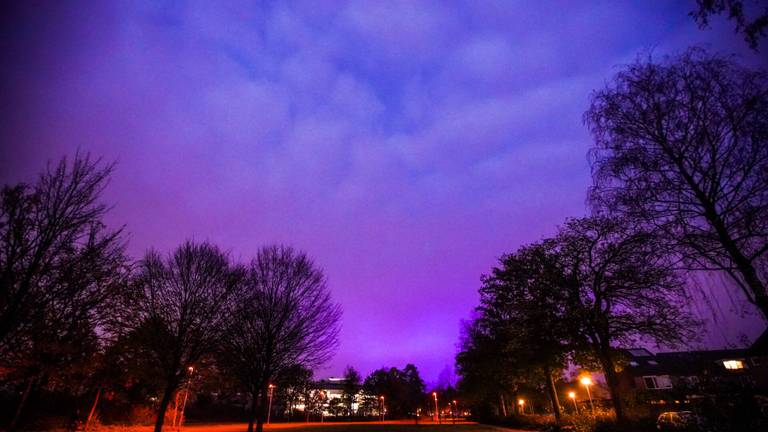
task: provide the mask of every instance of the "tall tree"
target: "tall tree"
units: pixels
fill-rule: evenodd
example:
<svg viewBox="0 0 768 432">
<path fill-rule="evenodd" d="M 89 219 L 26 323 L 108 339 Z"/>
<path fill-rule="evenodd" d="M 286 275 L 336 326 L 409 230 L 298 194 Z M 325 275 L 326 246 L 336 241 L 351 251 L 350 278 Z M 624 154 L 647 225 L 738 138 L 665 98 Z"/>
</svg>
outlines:
<svg viewBox="0 0 768 432">
<path fill-rule="evenodd" d="M 361 380 L 361 376 L 353 367 L 348 365 L 344 372 L 344 381 L 342 398 L 346 405 L 348 417 L 353 415 L 353 406 L 360 388 Z"/>
<path fill-rule="evenodd" d="M 597 142 L 591 151 L 594 182 L 589 198 L 597 209 L 632 218 L 658 228 L 681 255 L 689 268 L 725 271 L 743 291 L 747 298 L 768 318 L 768 262 L 768 75 L 763 71 L 748 70 L 725 58 L 708 54 L 701 49 L 691 49 L 679 57 L 666 58 L 663 62 L 639 61 L 622 70 L 607 87 L 595 93 L 585 119 Z"/>
<path fill-rule="evenodd" d="M 232 265 L 228 256 L 212 244 L 185 242 L 166 258 L 153 251 L 148 252 L 140 263 L 134 283 L 137 288 L 130 292 L 124 307 L 126 312 L 125 323 L 136 332 L 154 358 L 154 362 L 161 369 L 165 383 L 155 424 L 155 432 L 162 432 L 166 411 L 173 395 L 188 376 L 190 369 L 205 356 L 216 351 L 227 324 L 229 306 L 236 298 L 242 279 L 242 270 Z"/>
<path fill-rule="evenodd" d="M 224 347 L 221 357 L 222 365 L 230 371 L 251 395 L 252 401 L 248 430 L 252 432 L 255 421 L 258 432 L 262 432 L 265 413 L 264 397 L 268 384 L 287 369 L 299 365 L 306 367 L 318 366 L 330 358 L 336 348 L 341 310 L 332 300 L 323 274 L 306 254 L 285 246 L 269 246 L 261 249 L 250 264 L 237 302 L 229 313 L 232 318 L 222 341 Z"/>
<path fill-rule="evenodd" d="M 613 350 L 615 344 L 636 342 L 643 339 L 670 345 L 680 344 L 691 338 L 696 324 L 684 310 L 684 282 L 679 276 L 672 261 L 661 252 L 658 237 L 653 233 L 637 229 L 624 220 L 601 217 L 589 217 L 568 221 L 560 230 L 555 239 L 558 256 L 566 277 L 563 294 L 574 345 L 581 345 L 591 350 L 600 362 L 608 385 L 617 418 L 624 421 L 625 416 L 617 379 L 616 362 Z"/>
<path fill-rule="evenodd" d="M 365 393 L 377 399 L 381 396 L 385 396 L 386 411 L 392 417 L 404 417 L 414 414 L 423 400 L 424 384 L 419 375 L 417 368 L 413 364 L 407 364 L 403 370 L 394 367 L 388 368 L 382 368 L 372 372 L 364 381 L 363 386 Z"/>
<path fill-rule="evenodd" d="M 108 182 L 113 167 L 79 154 L 69 163 L 66 158 L 41 175 L 34 185 L 21 184 L 3 187 L 0 193 L 0 357 L 10 348 L 17 350 L 24 344 L 24 339 L 41 326 L 52 327 L 68 321 L 84 319 L 96 319 L 102 311 L 100 307 L 120 284 L 120 277 L 124 275 L 125 260 L 120 230 L 107 230 L 102 220 L 109 207 L 100 201 L 100 196 Z"/>
<path fill-rule="evenodd" d="M 459 378 L 458 387 L 460 392 L 471 399 L 475 407 L 473 411 L 479 416 L 485 407 L 491 406 L 496 407 L 497 415 L 506 417 L 508 401 L 516 399 L 516 391 L 523 381 L 526 372 L 522 360 L 509 351 L 504 333 L 498 330 L 491 328 L 481 315 L 464 324 L 456 358 L 456 367 Z"/>
<path fill-rule="evenodd" d="M 561 411 L 554 380 L 565 365 L 571 346 L 569 335 L 574 326 L 563 296 L 566 277 L 559 259 L 555 251 L 555 242 L 549 240 L 544 242 L 522 247 L 514 253 L 503 256 L 498 267 L 494 268 L 491 274 L 483 278 L 483 285 L 480 290 L 482 319 L 491 331 L 495 332 L 498 340 L 505 345 L 505 351 L 524 363 L 527 372 L 536 371 L 542 376 L 557 424 L 561 422 Z"/>
<path fill-rule="evenodd" d="M 103 323 L 108 309 L 106 305 L 122 286 L 127 274 L 127 261 L 123 253 L 124 246 L 120 229 L 108 230 L 102 220 L 108 209 L 99 199 L 112 171 L 112 166 L 79 154 L 71 162 L 63 158 L 55 167 L 49 167 L 33 185 L 4 186 L 0 192 L 0 369 L 12 370 L 24 390 L 10 430 L 17 427 L 31 392 L 54 380 L 60 389 L 66 386 L 79 387 L 83 382 L 64 382 L 65 372 L 76 368 L 98 349 L 99 343 L 96 327 Z"/>
</svg>

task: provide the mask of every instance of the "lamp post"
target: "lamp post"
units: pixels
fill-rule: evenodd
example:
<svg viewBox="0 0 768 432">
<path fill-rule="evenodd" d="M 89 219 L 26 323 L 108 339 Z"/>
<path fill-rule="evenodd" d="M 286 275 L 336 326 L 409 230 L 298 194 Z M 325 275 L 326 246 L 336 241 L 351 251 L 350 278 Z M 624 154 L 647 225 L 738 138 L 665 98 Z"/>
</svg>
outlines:
<svg viewBox="0 0 768 432">
<path fill-rule="evenodd" d="M 267 419 L 266 423 L 270 425 L 271 414 L 271 410 L 273 395 L 273 391 L 275 387 L 273 384 L 269 384 L 268 387 L 268 408 Z"/>
<path fill-rule="evenodd" d="M 522 413 L 525 414 L 525 400 L 523 399 L 518 399 L 518 404 L 521 408 Z"/>
<path fill-rule="evenodd" d="M 457 401 L 455 400 L 453 400 L 453 409 L 452 414 L 453 420 L 453 424 L 456 424 L 456 418 L 458 415 Z"/>
<path fill-rule="evenodd" d="M 568 396 L 572 401 L 575 409 L 575 413 L 578 415 L 579 413 L 578 406 L 576 402 L 576 394 L 574 391 L 570 391 L 568 394 Z"/>
<path fill-rule="evenodd" d="M 441 424 L 439 411 L 438 410 L 438 400 L 437 393 L 435 392 L 432 393 L 434 399 L 435 409 L 435 415 L 437 420 L 439 424 Z"/>
<path fill-rule="evenodd" d="M 380 398 L 380 408 L 381 420 L 383 423 L 385 415 L 385 411 L 384 401 L 385 399 L 383 395 L 381 395 Z"/>
<path fill-rule="evenodd" d="M 186 405 L 188 399 L 189 393 L 189 388 L 191 384 L 192 375 L 194 371 L 194 367 L 190 366 L 187 368 L 189 376 L 187 382 L 187 386 L 185 390 L 184 397 L 182 405 L 178 423 L 176 426 L 180 429 L 181 425 L 183 424 Z"/>
<path fill-rule="evenodd" d="M 323 402 L 325 399 L 325 393 L 324 391 L 320 391 L 321 399 L 320 409 L 321 417 L 321 423 L 325 422 L 324 421 L 324 411 Z"/>
<path fill-rule="evenodd" d="M 586 376 L 580 379 L 581 384 L 583 384 L 586 388 L 590 404 L 592 414 L 594 415 L 594 405 L 591 397 L 590 388 L 589 388 L 592 383 L 592 381 L 590 377 Z"/>
</svg>

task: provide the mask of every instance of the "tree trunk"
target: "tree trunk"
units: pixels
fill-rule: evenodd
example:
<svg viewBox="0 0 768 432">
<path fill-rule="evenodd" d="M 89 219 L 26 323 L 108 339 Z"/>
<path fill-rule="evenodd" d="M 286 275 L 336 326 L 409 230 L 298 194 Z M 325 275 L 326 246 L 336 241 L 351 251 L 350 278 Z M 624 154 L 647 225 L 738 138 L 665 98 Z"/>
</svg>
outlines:
<svg viewBox="0 0 768 432">
<path fill-rule="evenodd" d="M 752 262 L 751 262 L 738 251 L 730 253 L 737 267 L 745 282 L 749 287 L 752 292 L 754 303 L 762 313 L 764 318 L 768 321 L 768 294 L 765 285 L 760 279 Z"/>
<path fill-rule="evenodd" d="M 548 368 L 546 368 L 545 371 L 547 383 L 547 390 L 552 407 L 556 423 L 559 426 L 562 422 L 561 413 L 561 409 L 558 398 L 555 383 L 552 375 L 552 371 Z"/>
<path fill-rule="evenodd" d="M 96 411 L 99 399 L 102 391 L 102 387 L 99 387 L 96 394 L 93 404 L 86 421 L 84 428 L 84 432 L 87 432 L 90 424 Z"/>
<path fill-rule="evenodd" d="M 36 376 L 29 379 L 25 388 L 13 419 L 10 425 L 9 424 L 8 432 L 14 432 L 17 428 L 20 422 L 22 414 L 24 410 L 28 401 L 29 397 L 38 378 L 37 376 Z"/>
<path fill-rule="evenodd" d="M 158 411 L 158 412 L 154 429 L 154 432 L 162 432 L 164 422 L 167 409 L 171 399 L 176 389 L 175 381 L 169 381 L 163 394 Z"/>
<path fill-rule="evenodd" d="M 264 404 L 260 396 L 257 412 L 256 423 L 256 432 L 263 432 L 265 416 L 266 414 L 266 404 Z"/>
<path fill-rule="evenodd" d="M 500 393 L 500 404 L 502 411 L 502 413 L 503 417 L 507 418 L 507 411 L 504 397 L 503 393 Z"/>
<path fill-rule="evenodd" d="M 251 410 L 248 414 L 248 432 L 253 432 L 253 424 L 256 420 L 256 415 L 258 412 L 259 397 L 258 393 L 254 391 L 251 395 Z"/>
<path fill-rule="evenodd" d="M 617 421 L 620 423 L 626 421 L 625 414 L 623 410 L 623 405 L 618 387 L 618 380 L 610 351 L 610 347 L 601 347 L 599 354 L 600 362 L 603 369 L 615 412 Z"/>
</svg>

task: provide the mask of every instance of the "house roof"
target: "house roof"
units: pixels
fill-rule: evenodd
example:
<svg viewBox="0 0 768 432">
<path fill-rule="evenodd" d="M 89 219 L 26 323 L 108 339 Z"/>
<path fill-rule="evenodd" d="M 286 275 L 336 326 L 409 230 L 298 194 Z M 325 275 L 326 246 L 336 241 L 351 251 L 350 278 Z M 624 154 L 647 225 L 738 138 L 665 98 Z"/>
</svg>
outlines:
<svg viewBox="0 0 768 432">
<path fill-rule="evenodd" d="M 644 348 L 631 348 L 622 350 L 630 362 L 627 369 L 636 375 L 670 375 L 687 376 L 705 374 L 724 374 L 733 372 L 726 370 L 721 361 L 743 359 L 748 357 L 768 355 L 768 328 L 755 341 L 749 348 L 712 350 L 687 351 L 675 352 L 662 352 L 654 355 Z"/>
<path fill-rule="evenodd" d="M 667 375 L 688 376 L 706 374 L 713 374 L 728 373 L 721 361 L 732 359 L 743 359 L 746 355 L 746 349 L 733 349 L 727 350 L 688 351 L 682 352 L 666 352 L 648 356 L 644 355 L 636 356 L 632 354 L 632 350 L 623 350 L 629 357 L 630 363 L 627 369 L 636 375 Z"/>
</svg>

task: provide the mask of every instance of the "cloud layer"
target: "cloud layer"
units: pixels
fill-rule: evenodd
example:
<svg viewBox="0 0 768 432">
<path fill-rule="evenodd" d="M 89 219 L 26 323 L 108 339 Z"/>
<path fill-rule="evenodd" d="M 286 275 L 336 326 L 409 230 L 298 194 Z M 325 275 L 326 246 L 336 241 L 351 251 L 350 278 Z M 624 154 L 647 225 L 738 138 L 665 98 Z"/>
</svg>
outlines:
<svg viewBox="0 0 768 432">
<path fill-rule="evenodd" d="M 584 192 L 590 180 L 586 153 L 591 141 L 580 121 L 591 91 L 609 79 L 615 65 L 631 61 L 641 49 L 660 54 L 682 50 L 692 43 L 706 43 L 716 50 L 739 53 L 748 64 L 762 61 L 721 21 L 708 31 L 697 30 L 684 5 L 609 1 L 590 4 L 495 1 L 326 1 L 282 2 L 138 1 L 17 5 L 4 13 L 0 169 L 0 181 L 30 180 L 46 163 L 80 149 L 119 163 L 106 199 L 115 205 L 109 222 L 128 225 L 131 252 L 138 257 L 150 246 L 166 251 L 186 238 L 213 240 L 245 260 L 265 243 L 288 243 L 308 251 L 326 271 L 329 285 L 345 312 L 340 352 L 325 373 L 339 373 L 347 362 L 367 372 L 375 367 L 415 362 L 431 381 L 453 358 L 460 320 L 475 306 L 479 278 L 500 254 L 550 233 L 565 217 L 585 214 Z"/>
</svg>

